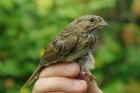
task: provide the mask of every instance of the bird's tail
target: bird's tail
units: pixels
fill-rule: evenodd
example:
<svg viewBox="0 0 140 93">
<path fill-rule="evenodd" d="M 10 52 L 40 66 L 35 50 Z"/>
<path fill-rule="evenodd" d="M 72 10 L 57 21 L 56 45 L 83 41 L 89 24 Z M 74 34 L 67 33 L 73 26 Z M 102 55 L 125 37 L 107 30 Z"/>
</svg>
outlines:
<svg viewBox="0 0 140 93">
<path fill-rule="evenodd" d="M 38 75 L 42 68 L 42 66 L 38 66 L 37 68 L 29 78 L 26 82 L 21 89 L 21 92 L 23 90 L 28 86 L 37 78 L 38 78 Z"/>
</svg>

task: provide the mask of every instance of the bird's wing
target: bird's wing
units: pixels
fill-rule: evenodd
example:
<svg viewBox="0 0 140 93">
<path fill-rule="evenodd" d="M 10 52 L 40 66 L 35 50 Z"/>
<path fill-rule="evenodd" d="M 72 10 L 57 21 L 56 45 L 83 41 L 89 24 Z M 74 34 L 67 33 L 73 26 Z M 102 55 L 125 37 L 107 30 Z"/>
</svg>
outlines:
<svg viewBox="0 0 140 93">
<path fill-rule="evenodd" d="M 22 89 L 21 90 L 25 88 L 26 86 L 30 85 L 35 78 L 38 77 L 38 72 L 39 74 L 42 69 L 42 66 L 48 66 L 58 59 L 69 53 L 76 45 L 77 43 L 77 37 L 73 35 L 70 35 L 64 38 L 56 38 L 53 42 L 49 44 L 47 48 L 46 47 L 45 52 L 40 62 L 40 64 L 36 71 L 34 72 L 24 85 Z"/>
<path fill-rule="evenodd" d="M 58 59 L 69 53 L 76 45 L 77 43 L 77 37 L 73 35 L 70 35 L 64 38 L 60 38 L 60 37 L 55 39 L 52 43 L 51 42 L 45 50 L 44 56 L 42 58 L 43 61 L 47 62 L 46 65 L 48 63 L 49 65 L 49 63 Z"/>
</svg>

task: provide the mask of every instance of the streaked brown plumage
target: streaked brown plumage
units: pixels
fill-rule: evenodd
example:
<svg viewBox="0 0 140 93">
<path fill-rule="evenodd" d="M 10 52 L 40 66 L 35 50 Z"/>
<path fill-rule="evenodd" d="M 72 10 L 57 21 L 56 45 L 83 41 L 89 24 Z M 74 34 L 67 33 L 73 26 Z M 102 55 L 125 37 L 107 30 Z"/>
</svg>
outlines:
<svg viewBox="0 0 140 93">
<path fill-rule="evenodd" d="M 37 69 L 25 84 L 23 87 L 25 87 L 31 83 L 38 75 L 42 69 L 46 67 L 51 65 L 52 64 L 62 62 L 68 62 L 73 61 L 78 62 L 81 66 L 81 71 L 86 70 L 84 69 L 88 70 L 92 69 L 93 59 L 91 55 L 91 53 L 94 48 L 96 41 L 96 34 L 100 28 L 101 28 L 107 25 L 107 24 L 100 16 L 92 15 L 88 15 L 80 17 L 79 18 L 74 20 L 69 26 L 65 28 L 65 30 L 58 35 L 48 46 L 45 50 L 45 52 L 42 58 L 39 63 L 39 65 Z M 90 73 L 91 72 L 87 73 L 90 74 Z"/>
</svg>

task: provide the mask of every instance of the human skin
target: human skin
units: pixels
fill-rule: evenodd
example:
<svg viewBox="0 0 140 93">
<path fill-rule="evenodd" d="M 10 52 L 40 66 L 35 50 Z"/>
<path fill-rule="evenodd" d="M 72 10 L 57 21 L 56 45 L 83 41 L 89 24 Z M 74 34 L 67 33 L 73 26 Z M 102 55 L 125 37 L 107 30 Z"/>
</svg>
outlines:
<svg viewBox="0 0 140 93">
<path fill-rule="evenodd" d="M 78 76 L 80 71 L 80 67 L 79 64 L 78 64 L 74 62 L 68 62 L 66 63 L 56 64 L 48 67 L 42 70 L 37 81 L 35 83 L 33 88 L 32 93 L 85 93 L 86 90 L 86 93 L 103 93 L 99 87 L 98 87 L 96 83 L 90 82 L 87 83 L 85 80 L 77 79 L 77 75 Z"/>
</svg>

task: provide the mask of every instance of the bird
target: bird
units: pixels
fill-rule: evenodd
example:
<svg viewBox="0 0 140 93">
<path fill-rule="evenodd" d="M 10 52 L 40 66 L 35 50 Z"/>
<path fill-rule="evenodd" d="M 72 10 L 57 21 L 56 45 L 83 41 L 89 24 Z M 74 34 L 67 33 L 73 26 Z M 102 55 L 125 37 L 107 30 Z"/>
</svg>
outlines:
<svg viewBox="0 0 140 93">
<path fill-rule="evenodd" d="M 96 46 L 98 32 L 104 27 L 108 25 L 108 23 L 101 17 L 97 15 L 84 15 L 74 20 L 61 32 L 52 40 L 44 50 L 44 53 L 39 62 L 39 64 L 35 71 L 34 72 L 26 82 L 22 88 L 23 89 L 27 86 L 31 84 L 34 80 L 38 78 L 40 72 L 45 68 L 51 65 L 64 62 L 73 62 L 71 61 L 77 62 L 80 66 L 80 71 L 81 75 L 85 75 L 85 74 L 90 76 L 93 81 L 93 77 L 91 74 L 90 70 L 94 68 L 94 66 L 93 66 L 95 63 L 92 53 L 95 49 L 95 44 Z"/>
</svg>

